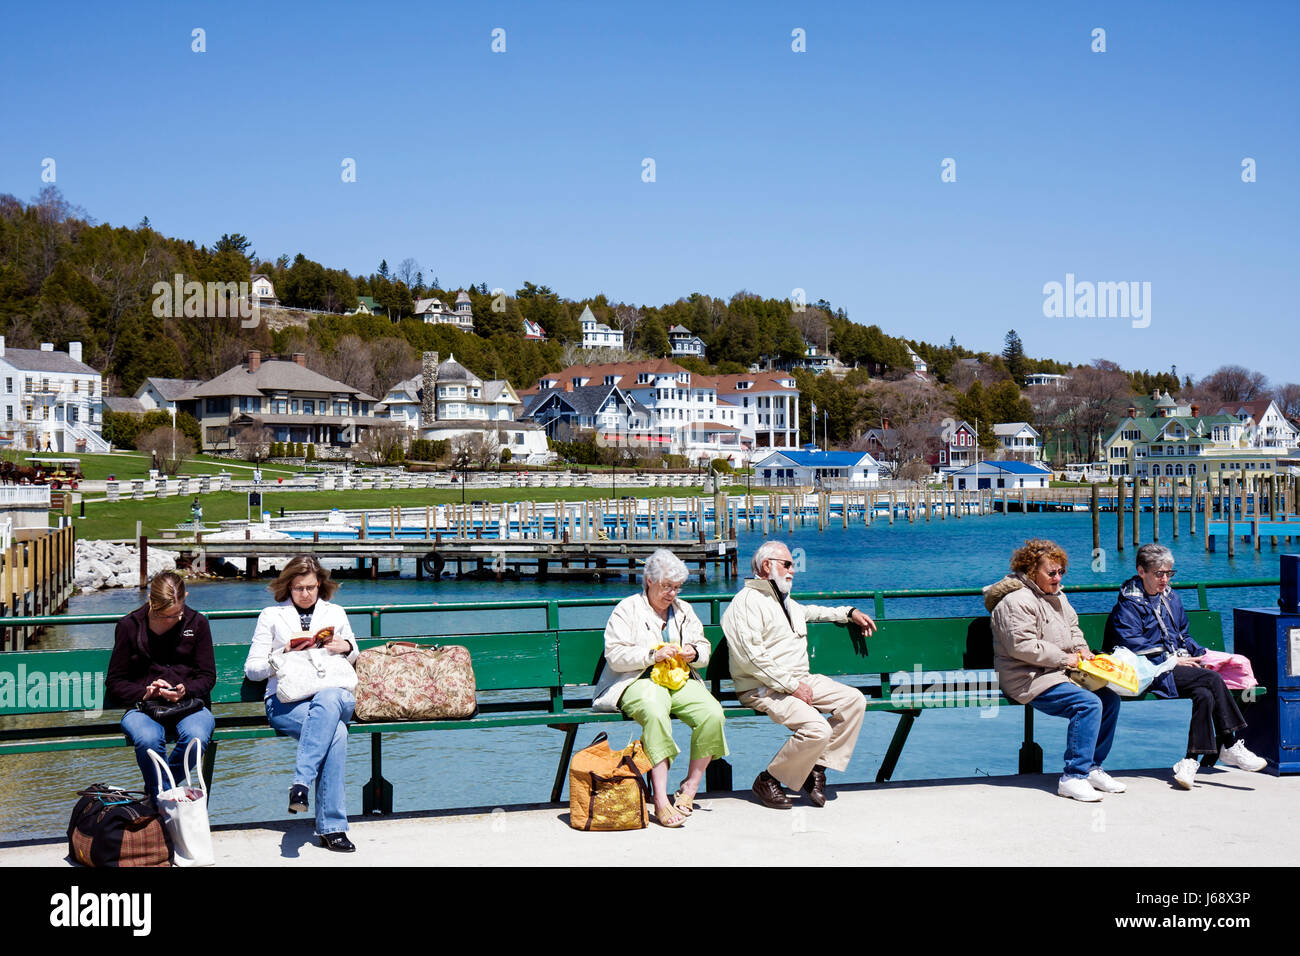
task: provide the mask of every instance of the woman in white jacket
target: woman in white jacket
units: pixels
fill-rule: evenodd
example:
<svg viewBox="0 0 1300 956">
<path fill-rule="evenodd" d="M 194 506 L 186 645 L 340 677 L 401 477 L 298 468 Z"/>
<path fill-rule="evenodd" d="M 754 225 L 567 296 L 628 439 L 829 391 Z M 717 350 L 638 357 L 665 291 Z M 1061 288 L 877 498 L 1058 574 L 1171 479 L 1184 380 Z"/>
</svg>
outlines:
<svg viewBox="0 0 1300 956">
<path fill-rule="evenodd" d="M 274 729 L 299 740 L 288 810 L 292 813 L 307 811 L 309 785 L 316 783 L 316 833 L 322 846 L 334 851 L 351 852 L 356 849 L 346 835 L 345 772 L 347 725 L 356 703 L 351 690 L 330 686 L 305 699 L 286 703 L 277 696 L 276 666 L 285 654 L 307 652 L 300 644 L 315 647 L 326 653 L 344 656 L 350 665 L 357 657 L 358 647 L 344 608 L 329 601 L 339 586 L 313 555 L 300 555 L 291 559 L 270 587 L 277 604 L 264 609 L 259 616 L 245 666 L 247 679 L 267 682 L 264 701 L 269 723 Z"/>
<path fill-rule="evenodd" d="M 679 827 L 692 812 L 694 799 L 710 759 L 728 754 L 723 728 L 724 716 L 720 703 L 709 692 L 697 670 L 708 664 L 711 647 L 695 611 L 677 596 L 689 573 L 683 561 L 663 548 L 650 555 L 643 570 L 644 591 L 625 599 L 614 608 L 605 630 L 605 664 L 597 686 L 593 710 L 620 711 L 643 726 L 643 744 L 651 761 L 656 821 L 667 827 Z M 671 716 L 676 716 L 692 728 L 691 753 L 687 775 L 670 803 L 667 793 L 668 766 L 679 752 L 671 733 Z M 673 688 L 657 682 L 652 676 L 656 665 L 662 663 L 660 670 L 677 669 L 680 686 Z"/>
</svg>

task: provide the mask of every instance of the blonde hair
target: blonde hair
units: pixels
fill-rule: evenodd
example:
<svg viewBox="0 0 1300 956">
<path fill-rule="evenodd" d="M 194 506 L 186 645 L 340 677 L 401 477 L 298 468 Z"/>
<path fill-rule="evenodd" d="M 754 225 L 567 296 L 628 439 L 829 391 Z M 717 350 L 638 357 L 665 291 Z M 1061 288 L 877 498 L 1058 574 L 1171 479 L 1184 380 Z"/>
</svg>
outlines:
<svg viewBox="0 0 1300 956">
<path fill-rule="evenodd" d="M 176 571 L 164 571 L 155 575 L 149 582 L 148 604 L 151 610 L 158 611 L 171 607 L 178 603 L 184 603 L 186 595 L 186 587 L 183 579 Z"/>
<path fill-rule="evenodd" d="M 332 580 L 329 573 L 314 555 L 297 555 L 288 562 L 269 588 L 277 602 L 283 602 L 289 598 L 293 580 L 298 577 L 310 574 L 317 576 L 319 586 L 318 599 L 329 600 L 337 591 L 338 583 Z"/>
<path fill-rule="evenodd" d="M 1030 539 L 1013 553 L 1010 563 L 1011 570 L 1029 575 L 1037 569 L 1041 561 L 1045 558 L 1059 563 L 1063 572 L 1068 566 L 1068 557 L 1063 549 L 1053 541 L 1046 539 Z"/>
</svg>

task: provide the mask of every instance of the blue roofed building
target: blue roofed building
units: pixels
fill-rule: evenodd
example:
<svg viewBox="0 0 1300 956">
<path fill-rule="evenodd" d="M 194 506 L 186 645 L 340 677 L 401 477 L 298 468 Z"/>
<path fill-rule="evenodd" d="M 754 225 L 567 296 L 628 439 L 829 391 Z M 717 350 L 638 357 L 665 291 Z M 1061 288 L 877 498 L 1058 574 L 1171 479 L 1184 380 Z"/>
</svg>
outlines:
<svg viewBox="0 0 1300 956">
<path fill-rule="evenodd" d="M 952 487 L 957 490 L 1020 488 L 1048 488 L 1052 474 L 1051 470 L 1040 464 L 1006 460 L 982 460 L 950 473 Z"/>
<path fill-rule="evenodd" d="M 828 485 L 833 482 L 839 486 L 876 484 L 880 478 L 880 465 L 870 453 L 855 451 L 822 451 L 805 448 L 805 450 L 786 450 L 774 452 L 754 462 L 754 482 L 766 486 L 809 486 Z"/>
</svg>

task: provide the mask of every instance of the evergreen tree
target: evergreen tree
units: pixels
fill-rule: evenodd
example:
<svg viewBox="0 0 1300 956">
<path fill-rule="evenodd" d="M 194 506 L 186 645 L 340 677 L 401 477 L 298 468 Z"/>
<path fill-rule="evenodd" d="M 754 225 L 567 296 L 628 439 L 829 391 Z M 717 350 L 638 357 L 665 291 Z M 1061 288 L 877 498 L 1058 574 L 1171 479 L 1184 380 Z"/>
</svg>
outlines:
<svg viewBox="0 0 1300 956">
<path fill-rule="evenodd" d="M 389 268 L 386 259 L 382 259 L 378 270 L 378 274 L 385 279 L 389 279 Z"/>
<path fill-rule="evenodd" d="M 1016 331 L 1012 329 L 1006 335 L 1002 355 L 1008 372 L 1019 386 L 1024 384 L 1026 372 L 1026 358 L 1022 342 Z"/>
</svg>

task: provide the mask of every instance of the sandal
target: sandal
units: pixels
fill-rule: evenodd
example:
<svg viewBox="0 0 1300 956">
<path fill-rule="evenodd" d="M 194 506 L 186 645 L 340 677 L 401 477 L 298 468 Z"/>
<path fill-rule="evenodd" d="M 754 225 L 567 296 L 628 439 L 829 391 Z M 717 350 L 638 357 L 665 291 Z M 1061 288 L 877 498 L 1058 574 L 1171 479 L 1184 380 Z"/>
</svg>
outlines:
<svg viewBox="0 0 1300 956">
<path fill-rule="evenodd" d="M 656 807 L 653 818 L 657 824 L 666 828 L 679 828 L 686 822 L 686 815 L 670 807 L 669 810 L 677 812 L 678 815 L 670 822 L 666 822 L 659 809 Z"/>
<path fill-rule="evenodd" d="M 680 813 L 687 817 L 692 815 L 694 808 L 693 804 L 694 796 L 687 796 L 681 787 L 679 789 L 673 796 L 672 800 L 674 808 Z"/>
</svg>

